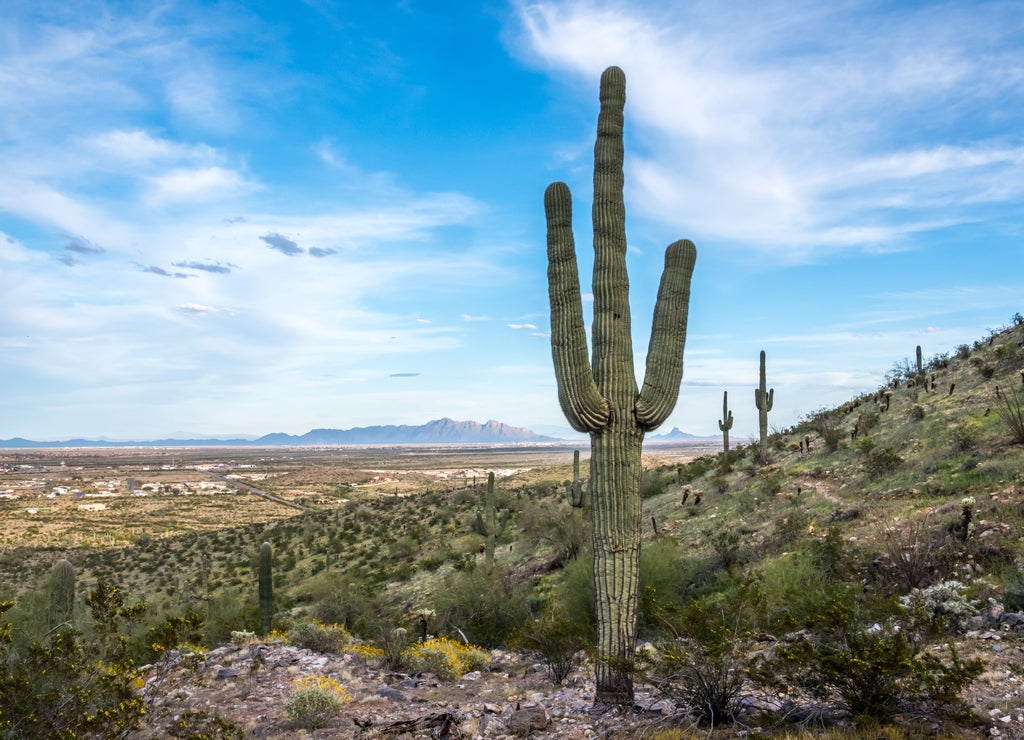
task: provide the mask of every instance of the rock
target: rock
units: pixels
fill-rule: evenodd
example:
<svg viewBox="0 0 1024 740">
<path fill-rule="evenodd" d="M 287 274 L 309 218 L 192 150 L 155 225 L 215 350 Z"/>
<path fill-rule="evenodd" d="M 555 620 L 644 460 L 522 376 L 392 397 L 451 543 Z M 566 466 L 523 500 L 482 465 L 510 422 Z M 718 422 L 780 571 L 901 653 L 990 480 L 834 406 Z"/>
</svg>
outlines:
<svg viewBox="0 0 1024 740">
<path fill-rule="evenodd" d="M 513 712 L 505 723 L 509 730 L 517 734 L 526 734 L 530 732 L 541 730 L 548 726 L 550 719 L 545 707 L 542 704 L 534 707 L 520 709 Z"/>
<path fill-rule="evenodd" d="M 386 699 L 390 701 L 397 701 L 405 699 L 405 695 L 401 690 L 386 686 L 374 691 L 375 695 Z"/>
<path fill-rule="evenodd" d="M 1000 619 L 1000 626 L 1005 626 L 1011 629 L 1015 629 L 1024 623 L 1024 613 L 1018 612 L 1007 612 L 1009 613 L 1004 613 Z"/>
<path fill-rule="evenodd" d="M 240 671 L 236 668 L 221 667 L 218 671 L 216 676 L 218 679 L 222 679 L 234 677 L 238 677 L 240 675 Z"/>
</svg>

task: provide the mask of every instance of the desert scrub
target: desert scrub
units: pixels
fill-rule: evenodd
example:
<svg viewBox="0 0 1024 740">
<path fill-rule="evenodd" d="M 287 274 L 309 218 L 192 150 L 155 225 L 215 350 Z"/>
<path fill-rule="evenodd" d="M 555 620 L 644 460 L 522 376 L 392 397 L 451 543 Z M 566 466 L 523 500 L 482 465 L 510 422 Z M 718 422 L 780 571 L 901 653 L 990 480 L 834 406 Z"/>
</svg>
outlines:
<svg viewBox="0 0 1024 740">
<path fill-rule="evenodd" d="M 343 625 L 335 624 L 324 624 L 315 620 L 297 622 L 287 633 L 287 641 L 291 644 L 316 652 L 325 653 L 340 653 L 353 642 L 353 638 Z"/>
<path fill-rule="evenodd" d="M 84 640 L 78 630 L 68 629 L 50 635 L 45 642 L 34 642 L 16 656 L 12 648 L 11 625 L 2 615 L 15 605 L 9 601 L 0 603 L 0 738 L 71 740 L 80 737 L 120 737 L 138 728 L 144 711 L 143 700 L 134 693 L 143 684 L 127 653 L 127 641 L 121 631 L 141 616 L 145 605 L 122 607 L 123 598 L 116 587 L 106 585 L 101 580 L 87 599 L 100 640 Z"/>
<path fill-rule="evenodd" d="M 484 669 L 488 662 L 487 654 L 481 648 L 441 637 L 432 639 L 409 648 L 404 654 L 408 663 L 414 670 L 433 673 L 443 680 L 454 680 L 471 671 Z"/>
<path fill-rule="evenodd" d="M 298 687 L 291 695 L 285 705 L 285 710 L 290 718 L 305 728 L 314 729 L 326 726 L 353 699 L 336 679 L 327 676 L 315 675 L 294 680 Z"/>
<path fill-rule="evenodd" d="M 908 628 L 911 632 L 932 632 L 939 635 L 944 632 L 959 633 L 965 630 L 970 619 L 977 615 L 978 611 L 965 597 L 966 585 L 954 580 L 940 582 L 924 589 L 914 588 L 909 594 L 899 597 L 898 601 L 905 615 Z"/>
<path fill-rule="evenodd" d="M 909 707 L 946 709 L 961 703 L 960 692 L 982 673 L 983 665 L 980 659 L 962 661 L 952 644 L 948 646 L 950 660 L 943 662 L 938 656 L 922 652 L 903 633 L 874 630 L 850 630 L 831 639 L 801 637 L 778 645 L 773 656 L 762 660 L 751 672 L 751 677 L 759 683 L 788 690 L 797 687 L 819 701 L 835 703 L 854 717 L 889 722 Z"/>
</svg>

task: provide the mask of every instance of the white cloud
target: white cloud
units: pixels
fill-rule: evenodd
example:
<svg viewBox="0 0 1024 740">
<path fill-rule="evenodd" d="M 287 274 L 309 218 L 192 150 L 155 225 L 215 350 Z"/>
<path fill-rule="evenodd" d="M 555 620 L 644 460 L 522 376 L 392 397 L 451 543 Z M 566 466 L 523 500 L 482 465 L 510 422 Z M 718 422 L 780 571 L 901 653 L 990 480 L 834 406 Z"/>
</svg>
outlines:
<svg viewBox="0 0 1024 740">
<path fill-rule="evenodd" d="M 190 169 L 180 168 L 150 179 L 152 190 L 147 199 L 153 204 L 161 205 L 184 202 L 206 202 L 214 198 L 220 198 L 257 189 L 257 184 L 246 181 L 238 172 L 215 166 L 202 168 Z"/>
<path fill-rule="evenodd" d="M 627 134 L 643 144 L 627 148 L 627 197 L 631 209 L 693 237 L 738 242 L 791 262 L 812 259 L 821 253 L 852 248 L 892 250 L 914 244 L 916 234 L 972 221 L 984 205 L 1024 197 L 1024 151 L 1015 132 L 1021 122 L 1024 47 L 1015 42 L 1024 18 L 1006 5 L 951 4 L 893 11 L 886 6 L 814 5 L 800 2 L 662 5 L 581 0 L 519 4 L 525 53 L 547 68 L 575 73 L 593 99 L 595 82 L 605 66 L 618 63 L 627 75 Z M 965 138 L 963 125 L 982 111 L 989 118 L 973 138 Z"/>
</svg>

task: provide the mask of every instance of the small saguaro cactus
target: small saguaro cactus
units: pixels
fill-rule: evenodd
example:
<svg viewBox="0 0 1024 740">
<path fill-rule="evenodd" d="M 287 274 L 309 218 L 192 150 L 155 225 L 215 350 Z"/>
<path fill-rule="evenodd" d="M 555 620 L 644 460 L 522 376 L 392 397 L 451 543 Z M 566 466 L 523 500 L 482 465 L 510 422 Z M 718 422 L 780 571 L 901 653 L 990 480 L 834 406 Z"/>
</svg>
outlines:
<svg viewBox="0 0 1024 740">
<path fill-rule="evenodd" d="M 263 542 L 260 549 L 258 578 L 259 594 L 259 610 L 261 631 L 264 636 L 272 632 L 273 610 L 272 559 L 273 554 L 272 545 L 268 542 Z"/>
<path fill-rule="evenodd" d="M 76 575 L 73 565 L 66 559 L 61 559 L 56 562 L 51 569 L 48 581 L 49 608 L 48 621 L 48 628 L 52 630 L 70 623 L 73 615 L 73 611 L 76 585 L 75 581 Z"/>
<path fill-rule="evenodd" d="M 580 463 L 579 464 L 580 450 L 574 450 L 573 473 L 573 479 L 567 488 L 568 503 L 575 509 L 582 509 L 584 506 L 584 495 L 582 482 L 579 475 Z"/>
<path fill-rule="evenodd" d="M 477 511 L 476 529 L 485 536 L 485 565 L 488 571 L 493 569 L 494 561 L 495 541 L 504 531 L 507 525 L 509 516 L 508 510 L 504 510 L 499 518 L 495 508 L 494 495 L 494 473 L 489 471 L 487 486 L 484 498 L 484 513 Z"/>
<path fill-rule="evenodd" d="M 762 349 L 760 356 L 759 386 L 755 391 L 755 404 L 759 412 L 760 452 L 760 461 L 763 466 L 767 461 L 768 412 L 772 410 L 774 389 L 767 389 L 766 384 L 765 353 Z"/>
<path fill-rule="evenodd" d="M 679 240 L 668 247 L 655 309 L 643 385 L 639 392 L 634 371 L 626 255 L 625 209 L 623 195 L 623 111 L 625 103 L 625 75 L 619 67 L 610 67 L 602 73 L 594 168 L 592 213 L 594 234 L 592 366 L 588 351 L 572 225 L 572 207 L 570 189 L 562 182 L 551 183 L 545 194 L 552 354 L 560 406 L 573 429 L 591 434 L 589 495 L 592 525 L 597 651 L 595 705 L 633 706 L 633 682 L 627 667 L 634 655 L 637 625 L 641 534 L 641 451 L 644 434 L 664 423 L 675 405 L 681 385 L 690 285 L 697 250 L 689 240 Z"/>
<path fill-rule="evenodd" d="M 922 351 L 921 346 L 917 344 L 916 349 L 916 366 L 918 375 L 923 375 Z"/>
<path fill-rule="evenodd" d="M 723 434 L 723 443 L 725 452 L 729 452 L 729 431 L 732 427 L 734 422 L 732 413 L 728 408 L 727 395 L 727 391 L 723 391 L 723 419 L 719 421 L 719 427 Z"/>
</svg>

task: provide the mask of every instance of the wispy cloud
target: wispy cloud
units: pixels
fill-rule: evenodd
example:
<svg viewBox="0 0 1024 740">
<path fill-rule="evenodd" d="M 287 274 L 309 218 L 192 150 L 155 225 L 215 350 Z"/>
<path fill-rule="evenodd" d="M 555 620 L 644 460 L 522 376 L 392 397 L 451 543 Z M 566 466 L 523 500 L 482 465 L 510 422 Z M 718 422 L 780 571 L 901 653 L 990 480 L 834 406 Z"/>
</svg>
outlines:
<svg viewBox="0 0 1024 740">
<path fill-rule="evenodd" d="M 812 6 L 802 2 L 656 5 L 579 0 L 520 4 L 526 50 L 541 64 L 593 81 L 607 64 L 618 63 L 627 74 L 627 127 L 659 156 L 628 154 L 631 202 L 646 216 L 665 222 L 681 233 L 739 242 L 789 262 L 807 261 L 838 250 L 913 247 L 919 234 L 975 220 L 986 206 L 1024 197 L 1024 150 L 1017 137 L 1004 140 L 991 126 L 978 126 L 969 138 L 963 136 L 977 109 L 1023 122 L 1019 107 L 1024 48 L 1017 42 L 1024 20 L 1010 5 L 878 7 L 870 14 L 856 4 Z"/>
<path fill-rule="evenodd" d="M 276 233 L 271 233 L 258 237 L 267 244 L 269 248 L 276 250 L 288 256 L 292 256 L 304 253 L 304 249 L 298 246 L 296 242 L 281 235 Z"/>
<path fill-rule="evenodd" d="M 522 330 L 527 329 L 532 330 L 536 330 L 537 327 L 534 324 L 527 323 L 523 324 L 507 324 L 508 328 L 515 330 Z"/>
<path fill-rule="evenodd" d="M 231 272 L 232 267 L 237 267 L 237 265 L 225 265 L 218 262 L 212 263 L 192 261 L 186 262 L 173 262 L 172 266 L 188 269 L 193 269 L 212 273 L 223 274 L 227 274 Z"/>
</svg>

